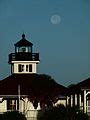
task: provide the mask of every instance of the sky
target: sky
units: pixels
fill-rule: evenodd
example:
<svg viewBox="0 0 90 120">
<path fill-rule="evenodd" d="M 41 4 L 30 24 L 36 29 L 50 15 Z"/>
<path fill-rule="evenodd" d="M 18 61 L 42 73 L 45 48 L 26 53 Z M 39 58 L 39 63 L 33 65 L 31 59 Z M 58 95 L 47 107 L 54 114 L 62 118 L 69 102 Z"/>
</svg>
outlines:
<svg viewBox="0 0 90 120">
<path fill-rule="evenodd" d="M 55 79 L 55 81 L 62 85 L 67 86 L 70 84 L 75 84 L 90 77 L 90 44 L 90 0 L 0 0 L 0 78 L 1 80 L 11 74 L 11 68 L 9 64 L 8 63 L 8 56 L 9 54 L 14 52 L 14 44 L 20 40 L 23 32 L 25 33 L 26 37 L 26 39 L 33 43 L 34 45 L 34 51 L 32 52 L 39 52 L 40 54 L 40 64 L 38 64 L 38 73 L 41 74 L 47 74 L 51 76 Z M 56 17 L 52 16 L 56 15 Z"/>
</svg>

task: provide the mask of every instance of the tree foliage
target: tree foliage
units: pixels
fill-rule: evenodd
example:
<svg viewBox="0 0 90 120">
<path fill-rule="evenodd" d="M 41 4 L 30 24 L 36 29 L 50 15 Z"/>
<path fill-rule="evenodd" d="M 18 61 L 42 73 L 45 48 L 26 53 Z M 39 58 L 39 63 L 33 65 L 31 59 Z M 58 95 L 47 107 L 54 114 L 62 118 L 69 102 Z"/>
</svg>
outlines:
<svg viewBox="0 0 90 120">
<path fill-rule="evenodd" d="M 54 120 L 88 120 L 88 118 L 87 114 L 83 113 L 77 106 L 73 107 L 69 107 L 69 106 L 66 107 L 62 105 L 58 105 L 60 106 L 49 108 L 51 109 L 47 109 L 40 115 L 42 116 L 38 115 L 41 117 L 38 117 L 38 120 L 51 120 L 49 119 Z"/>
<path fill-rule="evenodd" d="M 5 112 L 4 114 L 0 115 L 0 120 L 26 120 L 25 114 L 24 116 L 23 114 L 16 111 L 12 111 L 14 112 Z"/>
</svg>

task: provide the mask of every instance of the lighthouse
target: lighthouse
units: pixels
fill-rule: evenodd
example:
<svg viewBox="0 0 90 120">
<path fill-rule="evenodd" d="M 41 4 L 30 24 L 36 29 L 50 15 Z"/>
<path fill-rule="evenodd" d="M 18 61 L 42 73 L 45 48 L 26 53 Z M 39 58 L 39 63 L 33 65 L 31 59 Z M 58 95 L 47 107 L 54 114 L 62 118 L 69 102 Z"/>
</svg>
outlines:
<svg viewBox="0 0 90 120">
<path fill-rule="evenodd" d="M 16 43 L 15 44 L 15 53 L 13 53 L 9 54 L 9 64 L 11 64 L 11 73 L 14 74 L 29 74 L 36 73 L 37 71 L 37 65 L 39 62 L 39 53 L 33 53 L 33 44 L 27 40 L 26 41 L 25 34 L 22 34 L 22 39 Z"/>
<path fill-rule="evenodd" d="M 43 74 L 37 74 L 37 64 L 40 62 L 39 57 L 39 53 L 34 53 L 33 50 L 33 44 L 29 41 L 26 39 L 25 34 L 22 34 L 22 38 L 16 43 L 13 45 L 15 45 L 15 49 L 14 53 L 10 53 L 8 63 L 10 64 L 11 68 L 11 72 L 12 74 L 0 81 L 0 113 L 2 113 L 10 111 L 17 111 L 21 112 L 26 116 L 27 120 L 38 120 L 38 113 L 42 114 L 42 111 L 53 105 L 57 105 L 61 103 L 64 103 L 62 104 L 66 105 L 66 99 L 67 101 L 65 94 L 66 96 L 67 89 L 63 86 L 55 82 L 50 76 Z"/>
</svg>

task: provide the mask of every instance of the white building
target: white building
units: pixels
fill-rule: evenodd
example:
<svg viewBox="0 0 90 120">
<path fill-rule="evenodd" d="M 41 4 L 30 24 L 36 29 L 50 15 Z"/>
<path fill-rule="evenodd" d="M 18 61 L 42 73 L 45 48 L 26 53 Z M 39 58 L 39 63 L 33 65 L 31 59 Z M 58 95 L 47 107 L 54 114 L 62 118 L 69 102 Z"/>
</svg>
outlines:
<svg viewBox="0 0 90 120">
<path fill-rule="evenodd" d="M 90 111 L 90 78 L 87 79 L 82 81 L 75 85 L 74 85 L 69 89 L 67 94 L 68 98 L 68 104 L 72 106 L 78 106 L 84 113 L 88 113 L 89 115 Z"/>
</svg>

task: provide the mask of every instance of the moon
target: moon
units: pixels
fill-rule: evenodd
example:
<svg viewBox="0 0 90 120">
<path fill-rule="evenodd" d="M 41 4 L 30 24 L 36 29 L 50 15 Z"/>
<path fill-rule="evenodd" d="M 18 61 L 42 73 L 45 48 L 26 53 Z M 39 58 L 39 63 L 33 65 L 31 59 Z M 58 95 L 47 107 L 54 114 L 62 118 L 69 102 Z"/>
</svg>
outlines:
<svg viewBox="0 0 90 120">
<path fill-rule="evenodd" d="M 51 23 L 54 24 L 59 24 L 61 22 L 61 18 L 60 15 L 56 14 L 54 15 L 52 15 L 51 18 Z"/>
</svg>

